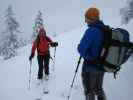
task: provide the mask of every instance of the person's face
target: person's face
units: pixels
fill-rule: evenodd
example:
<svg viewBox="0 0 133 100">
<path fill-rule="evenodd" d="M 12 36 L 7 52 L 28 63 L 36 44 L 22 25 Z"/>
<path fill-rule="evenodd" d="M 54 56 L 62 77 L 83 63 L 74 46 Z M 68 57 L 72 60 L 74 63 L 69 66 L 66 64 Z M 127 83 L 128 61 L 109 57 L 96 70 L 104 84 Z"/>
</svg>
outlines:
<svg viewBox="0 0 133 100">
<path fill-rule="evenodd" d="M 40 38 L 41 37 L 44 37 L 45 36 L 43 32 L 39 33 Z"/>
</svg>

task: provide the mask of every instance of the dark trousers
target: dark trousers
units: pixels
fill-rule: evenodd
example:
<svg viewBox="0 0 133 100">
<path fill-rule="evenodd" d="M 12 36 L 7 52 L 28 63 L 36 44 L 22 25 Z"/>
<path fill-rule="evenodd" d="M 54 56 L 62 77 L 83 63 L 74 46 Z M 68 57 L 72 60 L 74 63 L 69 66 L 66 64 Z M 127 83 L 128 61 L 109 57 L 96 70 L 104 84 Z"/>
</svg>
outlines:
<svg viewBox="0 0 133 100">
<path fill-rule="evenodd" d="M 49 53 L 45 55 L 39 55 L 37 56 L 39 69 L 38 70 L 38 79 L 42 79 L 43 75 L 43 69 L 45 73 L 45 75 L 49 75 L 49 64 L 50 54 Z"/>
<path fill-rule="evenodd" d="M 95 100 L 95 96 L 97 96 L 97 100 L 106 100 L 105 94 L 103 88 L 102 89 L 103 83 L 104 72 L 97 71 L 93 72 L 95 71 L 90 72 L 92 71 L 87 72 L 83 72 L 82 70 L 82 81 L 83 85 L 86 98 L 86 100 Z"/>
</svg>

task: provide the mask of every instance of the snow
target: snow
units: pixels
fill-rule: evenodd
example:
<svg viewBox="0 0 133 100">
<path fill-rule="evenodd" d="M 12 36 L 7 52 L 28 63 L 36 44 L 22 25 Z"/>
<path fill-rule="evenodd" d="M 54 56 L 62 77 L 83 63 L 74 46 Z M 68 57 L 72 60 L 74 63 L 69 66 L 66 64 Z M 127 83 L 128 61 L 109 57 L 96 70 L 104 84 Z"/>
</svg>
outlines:
<svg viewBox="0 0 133 100">
<path fill-rule="evenodd" d="M 3 61 L 1 60 L 0 64 L 2 68 L 2 69 L 0 72 L 1 75 L 0 76 L 1 81 L 0 86 L 1 90 L 0 91 L 0 98 L 2 98 L 2 100 L 9 100 L 7 99 L 14 100 L 28 100 L 36 98 L 33 96 L 36 95 L 36 91 L 39 91 L 35 89 L 36 87 L 36 82 L 37 72 L 38 64 L 37 66 L 36 56 L 34 60 L 33 58 L 32 71 L 32 76 L 31 87 L 31 91 L 27 91 L 29 74 L 28 72 L 29 70 L 29 63 L 28 58 L 30 54 L 31 45 L 28 45 L 28 46 L 19 50 L 19 54 L 17 57 L 10 59 L 12 60 Z M 77 53 L 76 52 L 76 51 L 75 45 L 76 47 L 78 42 L 72 40 L 73 36 L 72 38 L 71 36 L 73 32 L 75 35 L 79 33 L 78 31 L 72 31 L 72 32 L 66 35 L 63 35 L 57 38 L 57 41 L 59 41 L 59 47 L 57 48 L 56 57 L 56 61 L 55 70 L 52 74 L 52 78 L 51 76 L 49 91 L 50 89 L 50 95 L 47 96 L 47 100 L 51 100 L 54 98 L 60 98 L 63 93 L 67 92 L 68 87 L 69 88 L 72 77 L 74 70 L 77 58 L 74 58 Z M 68 54 L 69 54 L 70 51 L 70 55 L 65 55 L 64 54 L 64 49 L 67 50 Z M 70 45 L 66 45 L 68 40 L 71 40 L 69 41 Z M 71 45 L 72 48 L 70 50 L 69 46 Z M 50 66 L 51 68 L 52 66 L 52 61 Z M 78 39 L 74 38 L 79 41 L 79 37 Z M 51 56 L 52 54 L 54 52 L 51 52 Z M 5 75 L 5 77 L 2 76 Z M 75 48 L 75 51 L 72 50 L 74 50 Z M 72 51 L 74 52 L 71 52 Z M 44 97 L 45 99 L 45 96 Z"/>
<path fill-rule="evenodd" d="M 0 72 L 0 99 L 3 100 L 35 100 L 35 99 L 40 97 L 44 100 L 55 100 L 53 99 L 60 100 L 66 100 L 75 71 L 79 55 L 78 54 L 76 49 L 81 37 L 82 37 L 84 31 L 85 31 L 86 27 L 81 27 L 83 28 L 76 29 L 67 33 L 58 36 L 58 37 L 54 38 L 55 41 L 59 41 L 59 47 L 57 48 L 56 55 L 54 72 L 53 70 L 53 64 L 51 60 L 50 65 L 50 73 L 51 71 L 50 78 L 48 84 L 48 89 L 50 90 L 49 94 L 47 94 L 43 95 L 43 88 L 45 85 L 45 83 L 38 87 L 36 78 L 37 76 L 37 71 L 38 67 L 36 57 L 33 59 L 32 64 L 32 71 L 31 86 L 31 90 L 28 90 L 29 72 L 29 63 L 28 58 L 30 54 L 31 44 L 19 50 L 19 55 L 9 60 L 4 61 L 0 60 L 1 69 Z M 112 75 L 108 74 L 106 74 L 104 82 L 104 89 L 105 89 L 108 100 L 112 100 L 112 98 L 115 100 L 130 100 L 133 96 L 133 91 L 131 87 L 131 86 L 133 82 L 132 76 L 131 78 L 133 68 L 132 67 L 132 61 L 132 57 L 123 67 L 116 80 L 114 80 Z M 81 75 L 81 63 L 75 80 L 74 87 L 73 87 L 71 95 L 70 100 L 84 100 L 83 87 L 82 88 L 80 73 Z M 51 48 L 51 56 L 53 57 L 54 52 L 54 48 Z"/>
<path fill-rule="evenodd" d="M 69 1 L 66 5 L 62 2 L 58 4 L 58 2 L 52 4 L 55 4 L 55 6 L 50 7 L 51 1 L 45 3 L 47 8 L 44 12 L 44 23 L 46 20 L 46 26 L 49 34 L 54 32 L 59 34 L 57 37 L 53 38 L 54 41 L 58 41 L 59 45 L 56 52 L 55 66 L 53 71 L 53 61 L 50 62 L 50 79 L 48 83 L 48 88 L 50 91 L 48 95 L 43 95 L 43 87 L 45 87 L 45 83 L 40 86 L 37 86 L 37 73 L 38 67 L 36 55 L 32 62 L 31 86 L 31 90 L 28 90 L 29 75 L 29 71 L 30 65 L 28 60 L 31 50 L 31 44 L 27 45 L 27 46 L 20 49 L 17 51 L 19 52 L 17 56 L 9 60 L 4 61 L 0 57 L 0 68 L 1 66 L 0 75 L 0 100 L 34 100 L 40 97 L 44 100 L 66 100 L 75 71 L 76 67 L 79 57 L 78 53 L 76 49 L 79 42 L 86 28 L 85 24 L 81 29 L 80 25 L 84 24 L 84 20 L 82 15 L 85 8 L 89 6 L 96 5 L 101 11 L 101 17 L 105 23 L 110 25 L 114 27 L 122 27 L 128 29 L 130 33 L 133 32 L 132 25 L 133 27 L 133 20 L 127 25 L 121 25 L 120 21 L 119 9 L 124 6 L 126 0 L 110 0 L 112 1 L 106 0 L 85 0 L 81 7 L 80 5 L 81 1 L 79 0 L 78 5 L 72 11 L 71 9 L 77 0 L 72 1 L 74 2 Z M 130 58 L 128 62 L 122 66 L 123 67 L 118 75 L 116 81 L 111 74 L 106 74 L 104 81 L 104 87 L 108 100 L 131 100 L 133 97 L 133 91 L 132 86 L 133 82 L 132 73 L 133 70 L 132 63 L 133 58 Z M 25 0 L 23 1 L 15 0 L 12 7 L 16 7 L 15 12 L 17 16 L 17 20 L 20 20 L 20 28 L 21 24 L 24 31 L 24 36 L 27 37 L 32 33 L 32 24 L 36 14 L 38 10 L 42 9 L 44 6 L 44 1 L 39 0 L 39 4 L 36 0 L 27 1 Z M 70 100 L 85 100 L 84 97 L 82 84 L 81 79 L 81 72 L 82 62 L 81 62 L 75 81 L 74 86 L 72 90 Z M 12 5 L 13 0 L 3 0 L 0 7 L 1 8 L 0 13 L 0 24 L 2 28 L 0 28 L 0 32 L 4 31 L 3 30 L 3 24 L 2 22 L 4 9 L 11 3 Z M 54 54 L 54 48 L 50 48 L 52 58 Z M 67 18 L 65 22 L 58 20 L 63 18 Z M 76 12 L 80 17 L 75 18 L 75 13 L 72 12 Z M 68 15 L 74 14 L 72 18 Z M 29 7 L 30 2 L 32 2 L 30 9 Z M 133 35 L 131 34 L 131 40 L 133 39 Z M 36 7 L 36 4 L 38 4 L 41 6 Z M 70 3 L 72 6 L 67 7 Z M 80 19 L 79 21 L 78 23 L 78 19 Z M 23 22 L 27 22 L 26 24 Z"/>
</svg>

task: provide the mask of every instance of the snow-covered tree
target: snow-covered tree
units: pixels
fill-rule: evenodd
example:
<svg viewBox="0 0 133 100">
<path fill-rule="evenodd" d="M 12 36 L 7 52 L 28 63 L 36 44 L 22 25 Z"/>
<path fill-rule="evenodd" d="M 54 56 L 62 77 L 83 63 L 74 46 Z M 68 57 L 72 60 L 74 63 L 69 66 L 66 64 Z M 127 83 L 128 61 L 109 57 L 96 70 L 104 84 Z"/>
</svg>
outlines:
<svg viewBox="0 0 133 100">
<path fill-rule="evenodd" d="M 35 22 L 33 28 L 32 40 L 33 40 L 37 37 L 38 33 L 38 29 L 41 27 L 43 27 L 43 22 L 42 15 L 41 11 L 38 11 L 38 13 L 35 19 Z"/>
<path fill-rule="evenodd" d="M 9 5 L 6 11 L 5 15 L 4 19 L 5 18 L 4 22 L 5 26 L 5 32 L 4 30 L 2 34 L 1 35 L 2 40 L 1 38 L 0 53 L 0 55 L 4 57 L 4 59 L 8 59 L 15 56 L 17 54 L 16 50 L 20 45 L 21 43 L 18 39 L 18 38 L 17 34 L 21 32 L 18 30 L 19 26 L 19 23 L 17 22 L 15 17 L 13 16 L 15 15 L 12 9 L 12 7 L 13 6 Z"/>
<path fill-rule="evenodd" d="M 126 24 L 133 18 L 133 0 L 127 0 L 127 3 L 125 7 L 120 9 L 120 13 L 122 16 L 122 21 L 125 25 Z"/>
</svg>

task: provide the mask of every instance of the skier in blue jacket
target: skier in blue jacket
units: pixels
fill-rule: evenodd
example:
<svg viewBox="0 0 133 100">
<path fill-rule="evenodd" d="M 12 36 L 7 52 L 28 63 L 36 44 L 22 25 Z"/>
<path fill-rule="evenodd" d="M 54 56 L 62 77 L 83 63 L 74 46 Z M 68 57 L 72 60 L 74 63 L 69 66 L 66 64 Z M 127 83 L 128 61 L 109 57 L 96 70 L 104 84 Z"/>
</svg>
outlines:
<svg viewBox="0 0 133 100">
<path fill-rule="evenodd" d="M 93 7 L 87 10 L 85 14 L 85 22 L 87 23 L 88 27 L 88 28 L 85 32 L 81 40 L 79 45 L 78 46 L 78 51 L 80 55 L 84 60 L 82 68 L 82 80 L 85 94 L 86 98 L 86 100 L 95 100 L 95 96 L 97 96 L 97 100 L 106 100 L 105 94 L 102 86 L 103 84 L 104 70 L 103 70 L 101 65 L 96 64 L 96 62 L 95 61 L 100 59 L 100 55 L 102 50 L 103 39 L 103 35 L 101 29 L 105 26 L 101 20 L 100 19 L 100 13 L 98 9 Z"/>
</svg>

